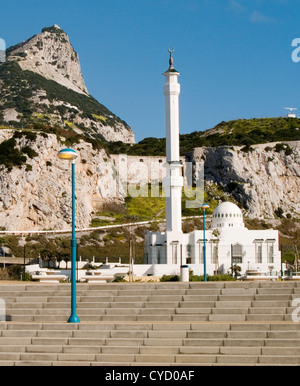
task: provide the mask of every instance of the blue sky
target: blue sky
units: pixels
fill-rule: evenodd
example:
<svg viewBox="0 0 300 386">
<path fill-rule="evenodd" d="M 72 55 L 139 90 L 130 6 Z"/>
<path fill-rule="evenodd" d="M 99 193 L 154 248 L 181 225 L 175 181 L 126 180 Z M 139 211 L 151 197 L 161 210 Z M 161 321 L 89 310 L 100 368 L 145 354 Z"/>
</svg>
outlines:
<svg viewBox="0 0 300 386">
<path fill-rule="evenodd" d="M 162 74 L 168 67 L 168 47 L 175 46 L 174 59 L 175 68 L 181 73 L 180 118 L 180 132 L 187 133 L 209 129 L 221 121 L 242 118 L 277 117 L 287 115 L 286 106 L 300 109 L 300 90 L 299 86 L 300 64 L 292 61 L 292 40 L 300 37 L 300 0 L 84 0 L 51 0 L 2 0 L 0 10 L 0 38 L 4 39 L 8 47 L 39 33 L 43 27 L 58 24 L 69 36 L 74 48 L 78 52 L 85 81 L 90 94 L 127 122 L 135 132 L 137 141 L 150 136 L 165 137 L 164 97 L 163 92 L 164 78 Z"/>
</svg>

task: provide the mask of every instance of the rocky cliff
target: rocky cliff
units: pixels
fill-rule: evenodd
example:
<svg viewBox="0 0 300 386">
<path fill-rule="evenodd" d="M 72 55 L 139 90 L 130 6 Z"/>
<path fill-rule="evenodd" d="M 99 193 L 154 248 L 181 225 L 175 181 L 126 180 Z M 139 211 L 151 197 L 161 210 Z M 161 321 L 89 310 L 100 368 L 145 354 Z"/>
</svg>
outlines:
<svg viewBox="0 0 300 386">
<path fill-rule="evenodd" d="M 14 127 L 32 127 L 51 126 L 63 128 L 88 137 L 108 141 L 121 141 L 127 143 L 134 143 L 134 134 L 128 124 L 118 117 L 103 105 L 97 101 L 89 94 L 84 82 L 78 56 L 71 44 L 68 35 L 56 25 L 48 28 L 44 28 L 40 34 L 12 47 L 7 50 L 7 62 L 0 64 L 0 124 L 5 125 L 9 124 Z"/>
<path fill-rule="evenodd" d="M 205 162 L 205 176 L 207 190 L 211 183 L 217 184 L 226 192 L 230 193 L 244 208 L 248 216 L 254 218 L 272 218 L 279 216 L 286 215 L 299 218 L 300 208 L 300 141 L 293 141 L 285 143 L 274 143 L 254 145 L 249 148 L 233 147 L 207 148 L 196 148 L 189 156 L 194 162 Z"/>
<path fill-rule="evenodd" d="M 56 135 L 43 132 L 7 129 L 1 129 L 0 134 L 0 227 L 6 230 L 60 230 L 71 229 L 71 184 L 70 165 L 58 159 L 57 152 L 68 145 L 63 138 Z M 244 208 L 245 214 L 251 218 L 274 218 L 282 215 L 299 219 L 300 207 L 300 141 L 283 144 L 273 143 L 253 146 L 246 151 L 240 147 L 196 148 L 193 153 L 189 154 L 187 160 L 205 164 L 206 191 L 209 193 L 211 185 L 218 186 L 226 193 L 227 199 L 231 196 Z M 82 140 L 72 146 L 78 153 L 76 164 L 76 228 L 89 227 L 93 218 L 105 202 L 122 203 L 125 196 L 118 184 L 118 165 L 103 148 L 93 148 L 92 144 Z M 147 157 L 142 157 L 145 164 Z"/>
<path fill-rule="evenodd" d="M 88 91 L 85 85 L 78 56 L 71 44 L 68 36 L 59 26 L 55 25 L 52 27 L 44 28 L 40 34 L 36 35 L 24 42 L 12 47 L 8 50 L 7 61 L 17 61 L 22 69 L 32 71 L 41 75 L 77 92 L 88 95 Z"/>
<path fill-rule="evenodd" d="M 13 130 L 0 130 L 0 142 L 2 146 L 8 143 L 9 139 L 15 139 L 14 155 L 22 149 L 25 161 L 17 166 L 12 166 L 10 172 L 5 165 L 0 165 L 0 225 L 3 230 L 44 230 L 49 229 L 60 230 L 71 229 L 71 173 L 69 164 L 58 159 L 57 152 L 66 146 L 53 134 L 35 133 L 17 132 Z M 76 162 L 76 226 L 80 228 L 89 227 L 93 216 L 102 203 L 116 200 L 116 174 L 113 163 L 110 158 L 104 150 L 93 149 L 92 145 L 81 140 L 80 143 L 72 147 L 78 152 L 78 158 Z M 30 147 L 30 152 L 25 152 Z"/>
</svg>

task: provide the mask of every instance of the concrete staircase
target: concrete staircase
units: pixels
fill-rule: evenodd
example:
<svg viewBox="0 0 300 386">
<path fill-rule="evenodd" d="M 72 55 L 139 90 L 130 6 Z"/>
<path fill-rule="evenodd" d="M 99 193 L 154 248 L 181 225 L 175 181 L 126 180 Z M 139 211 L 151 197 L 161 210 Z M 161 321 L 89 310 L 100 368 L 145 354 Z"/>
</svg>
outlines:
<svg viewBox="0 0 300 386">
<path fill-rule="evenodd" d="M 292 300 L 300 298 L 300 282 L 196 282 L 192 283 L 139 283 L 77 284 L 77 313 L 81 321 L 78 325 L 65 323 L 70 315 L 70 284 L 38 284 L 0 285 L 0 299 L 5 300 L 7 317 L 7 321 L 0 323 L 0 365 L 40 365 L 64 366 L 68 365 L 129 366 L 186 366 L 287 365 L 300 365 L 300 323 L 292 322 L 292 312 L 296 309 L 292 305 Z"/>
</svg>

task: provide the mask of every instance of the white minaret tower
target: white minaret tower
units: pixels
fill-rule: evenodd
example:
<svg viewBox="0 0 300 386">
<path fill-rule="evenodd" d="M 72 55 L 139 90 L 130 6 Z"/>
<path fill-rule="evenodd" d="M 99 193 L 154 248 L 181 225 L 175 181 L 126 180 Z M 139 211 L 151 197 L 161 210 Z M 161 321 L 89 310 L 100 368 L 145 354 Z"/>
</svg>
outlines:
<svg viewBox="0 0 300 386">
<path fill-rule="evenodd" d="M 179 104 L 180 86 L 178 82 L 179 73 L 173 68 L 173 59 L 172 55 L 174 50 L 169 50 L 170 55 L 169 68 L 164 74 L 165 78 L 164 92 L 165 98 L 166 120 L 166 176 L 163 181 L 163 185 L 166 198 L 166 232 L 147 232 L 145 240 L 145 255 L 147 264 L 153 264 L 153 276 L 156 274 L 155 268 L 157 264 L 182 265 L 185 261 L 185 248 L 183 248 L 184 236 L 182 229 L 182 210 L 181 203 L 183 182 L 182 171 L 183 166 L 180 161 L 179 144 Z"/>
<path fill-rule="evenodd" d="M 174 237 L 181 238 L 179 234 L 182 234 L 182 211 L 181 202 L 183 182 L 182 171 L 182 163 L 180 162 L 179 141 L 179 105 L 180 85 L 178 82 L 178 76 L 181 74 L 175 70 L 173 66 L 173 59 L 172 55 L 174 50 L 169 49 L 170 57 L 169 64 L 169 68 L 164 74 L 166 81 L 164 87 L 164 91 L 166 106 L 166 142 L 167 172 L 166 177 L 164 180 L 164 185 L 166 197 L 166 232 L 174 232 Z"/>
</svg>

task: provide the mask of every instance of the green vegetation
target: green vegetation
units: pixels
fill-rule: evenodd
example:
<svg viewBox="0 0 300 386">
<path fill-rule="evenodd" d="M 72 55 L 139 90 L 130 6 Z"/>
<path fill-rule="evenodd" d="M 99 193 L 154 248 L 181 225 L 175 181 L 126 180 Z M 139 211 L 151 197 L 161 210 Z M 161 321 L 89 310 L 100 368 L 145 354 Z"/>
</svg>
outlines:
<svg viewBox="0 0 300 386">
<path fill-rule="evenodd" d="M 165 155 L 166 149 L 166 143 L 165 138 L 157 139 L 159 138 L 150 137 L 144 139 L 136 144 L 126 144 L 120 141 L 116 142 L 108 142 L 107 145 L 108 149 L 111 154 L 121 154 L 136 155 L 145 156 L 149 155 L 154 156 L 161 156 Z"/>
<path fill-rule="evenodd" d="M 28 146 L 26 146 L 21 149 L 21 151 L 22 153 L 27 155 L 30 159 L 34 158 L 38 156 L 38 153 L 34 150 Z"/>
<path fill-rule="evenodd" d="M 54 25 L 52 26 L 43 28 L 41 32 L 43 33 L 44 32 L 49 32 L 53 34 L 53 33 L 57 35 L 65 35 L 65 32 L 61 29 Z"/>
<path fill-rule="evenodd" d="M 176 282 L 180 281 L 180 276 L 178 275 L 163 275 L 160 280 L 162 282 L 174 282 L 174 281 Z"/>
<path fill-rule="evenodd" d="M 277 143 L 275 147 L 275 151 L 278 152 L 284 151 L 282 152 L 284 152 L 286 156 L 290 155 L 294 152 L 293 151 L 289 145 L 284 143 Z"/>
<path fill-rule="evenodd" d="M 299 267 L 300 235 L 300 230 L 299 221 L 295 222 L 290 218 L 281 218 L 280 225 L 278 229 L 280 233 L 280 241 L 282 256 L 282 261 L 287 263 L 293 266 L 297 266 L 299 272 Z"/>
<path fill-rule="evenodd" d="M 0 272 L 0 280 L 20 280 L 21 278 L 24 279 L 24 273 L 23 266 L 19 265 L 11 265 L 4 269 L 1 269 Z M 31 275 L 30 275 L 27 273 L 25 273 L 25 281 L 31 281 Z"/>
<path fill-rule="evenodd" d="M 16 148 L 16 142 L 15 138 L 9 138 L 11 139 L 5 141 L 0 144 L 0 164 L 5 166 L 8 170 L 9 171 L 11 171 L 14 166 L 21 167 L 26 162 L 27 158 L 23 155 L 21 151 Z"/>
<path fill-rule="evenodd" d="M 180 150 L 182 157 L 197 147 L 243 146 L 243 151 L 251 151 L 251 145 L 272 142 L 279 142 L 300 140 L 300 118 L 293 118 L 283 117 L 281 118 L 243 119 L 226 122 L 222 122 L 212 129 L 204 131 L 196 131 L 189 134 L 184 134 L 180 135 Z M 165 154 L 165 138 L 155 138 L 152 137 L 144 139 L 135 145 L 129 145 L 118 142 L 108 144 L 109 151 L 114 154 L 143 155 L 161 156 Z M 284 145 L 282 149 L 278 146 L 276 151 L 284 150 L 287 156 L 292 153 L 288 145 Z"/>
<path fill-rule="evenodd" d="M 91 224 L 92 227 L 98 227 L 108 225 L 141 222 L 154 220 L 150 229 L 154 231 L 158 229 L 157 220 L 165 220 L 165 197 L 162 191 L 161 185 L 159 186 L 158 197 L 152 197 L 151 186 L 144 185 L 140 191 L 136 192 L 141 194 L 135 196 L 128 194 L 125 200 L 125 205 L 121 206 L 106 204 L 103 210 L 97 212 Z M 183 217 L 202 216 L 201 206 L 203 202 L 203 192 L 198 188 L 184 188 L 182 192 L 182 213 Z M 210 184 L 206 189 L 204 196 L 204 201 L 211 207 L 206 211 L 207 215 L 211 215 L 213 211 L 218 205 L 220 201 L 231 201 L 236 202 L 232 200 L 229 194 L 215 184 Z M 188 207 L 191 202 L 196 207 Z"/>
<path fill-rule="evenodd" d="M 67 122 L 66 127 L 69 131 L 73 131 L 71 125 L 78 114 L 82 118 L 88 118 L 92 121 L 96 121 L 112 127 L 117 130 L 120 123 L 129 129 L 128 125 L 109 110 L 92 97 L 87 95 L 78 93 L 51 80 L 48 80 L 42 76 L 31 71 L 23 71 L 17 62 L 13 61 L 0 64 L 0 76 L 2 97 L 1 98 L 1 110 L 13 108 L 17 110 L 20 121 L 9 122 L 15 127 L 26 127 L 37 128 L 36 125 L 49 125 L 50 116 L 59 116 L 57 130 L 62 122 Z M 44 90 L 46 94 L 45 98 L 52 102 L 58 100 L 66 104 L 58 106 L 42 104 L 38 108 L 42 111 L 37 111 L 37 105 L 31 99 L 38 90 Z M 96 129 L 92 126 L 88 127 L 77 125 L 84 130 L 88 138 L 93 138 L 100 142 L 105 142 L 104 138 L 98 134 Z M 2 116 L 2 124 L 4 122 Z"/>
<path fill-rule="evenodd" d="M 206 279 L 208 280 L 206 281 L 234 281 L 236 280 L 232 275 L 228 274 L 223 274 L 221 275 L 207 275 Z M 163 275 L 160 280 L 162 282 L 168 282 L 179 281 L 180 279 L 179 275 Z M 192 281 L 204 281 L 204 275 L 195 275 L 191 272 L 190 271 L 189 280 Z"/>
<path fill-rule="evenodd" d="M 20 132 L 16 131 L 13 136 L 13 137 L 7 140 L 0 143 L 0 164 L 6 167 L 8 171 L 11 171 L 13 167 L 20 167 L 25 164 L 28 158 L 31 159 L 37 157 L 38 153 L 28 146 L 22 147 L 20 150 L 17 144 L 17 140 L 23 136 L 30 140 L 34 140 L 36 135 L 37 134 L 29 132 L 23 131 L 25 132 Z M 32 169 L 31 165 L 27 165 L 26 171 L 30 171 Z"/>
<path fill-rule="evenodd" d="M 165 197 L 163 196 L 161 186 L 158 192 L 160 197 L 152 197 L 151 188 L 146 185 L 142 189 L 141 194 L 145 193 L 145 197 L 140 195 L 136 197 L 129 195 L 125 200 L 127 212 L 129 218 L 135 221 L 146 221 L 156 219 L 165 219 Z"/>
</svg>

